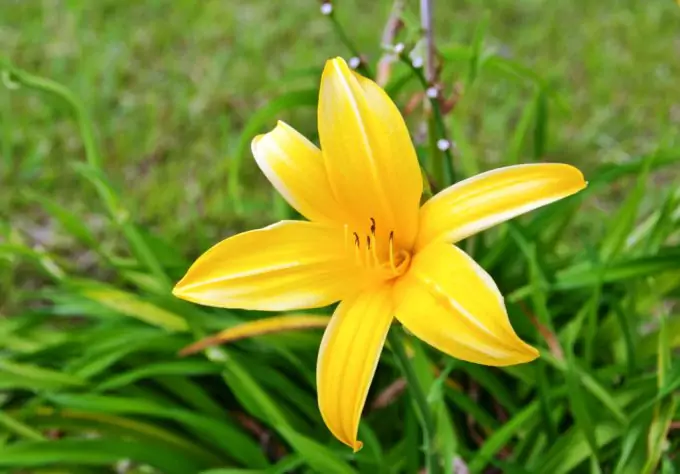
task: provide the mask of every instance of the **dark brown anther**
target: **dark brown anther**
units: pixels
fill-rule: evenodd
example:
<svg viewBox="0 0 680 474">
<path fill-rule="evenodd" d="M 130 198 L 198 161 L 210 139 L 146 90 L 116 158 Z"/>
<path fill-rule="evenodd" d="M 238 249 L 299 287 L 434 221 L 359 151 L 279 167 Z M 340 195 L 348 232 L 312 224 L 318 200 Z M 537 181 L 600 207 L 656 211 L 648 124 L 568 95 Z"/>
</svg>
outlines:
<svg viewBox="0 0 680 474">
<path fill-rule="evenodd" d="M 371 234 L 371 235 L 375 236 L 376 228 L 376 223 L 374 218 L 372 217 L 370 218 L 371 224 L 370 230 Z"/>
<path fill-rule="evenodd" d="M 370 250 L 371 248 L 371 240 L 370 236 L 367 236 L 367 249 Z"/>
<path fill-rule="evenodd" d="M 354 238 L 354 242 L 356 247 L 359 248 L 360 246 L 360 240 L 358 234 L 355 232 L 353 232 Z"/>
<path fill-rule="evenodd" d="M 394 231 L 390 231 L 389 238 L 390 241 L 393 241 L 394 233 Z"/>
</svg>

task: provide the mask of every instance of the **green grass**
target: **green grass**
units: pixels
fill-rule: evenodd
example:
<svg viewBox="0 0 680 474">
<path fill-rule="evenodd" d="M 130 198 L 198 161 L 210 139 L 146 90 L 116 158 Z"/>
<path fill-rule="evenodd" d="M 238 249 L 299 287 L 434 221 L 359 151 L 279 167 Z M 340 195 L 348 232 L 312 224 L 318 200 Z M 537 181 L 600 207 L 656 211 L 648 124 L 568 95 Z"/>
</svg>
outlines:
<svg viewBox="0 0 680 474">
<path fill-rule="evenodd" d="M 197 307 L 172 298 L 167 291 L 197 254 L 222 237 L 290 215 L 258 172 L 249 154 L 249 138 L 284 118 L 312 137 L 315 133 L 314 96 L 324 59 L 349 54 L 314 1 L 272 2 L 136 2 L 71 0 L 8 3 L 0 19 L 0 55 L 22 71 L 63 84 L 83 103 L 94 124 L 100 154 L 87 155 L 70 110 L 60 98 L 25 87 L 0 91 L 0 296 L 0 472 L 111 472 L 115 464 L 131 458 L 130 472 L 144 472 L 148 465 L 162 473 L 415 472 L 425 463 L 417 414 L 407 393 L 382 408 L 370 408 L 371 401 L 401 375 L 395 358 L 386 350 L 372 389 L 359 434 L 366 447 L 355 456 L 330 436 L 315 407 L 314 370 L 319 331 L 262 336 L 181 360 L 176 352 L 201 336 L 262 315 Z M 526 366 L 492 369 L 456 361 L 416 344 L 413 360 L 437 424 L 436 452 L 448 461 L 458 457 L 472 472 L 543 473 L 672 473 L 678 463 L 679 390 L 680 204 L 679 65 L 675 57 L 680 10 L 673 1 L 475 1 L 437 2 L 437 36 L 447 93 L 458 82 L 464 95 L 445 123 L 456 140 L 455 163 L 459 177 L 504 164 L 545 160 L 578 164 L 591 183 L 585 192 L 463 243 L 495 278 L 506 297 L 510 317 L 520 336 L 541 349 L 542 358 Z M 362 2 L 336 1 L 339 20 L 374 64 L 390 2 Z M 389 86 L 402 108 L 421 87 L 401 64 L 393 75 L 410 79 L 400 88 Z M 419 108 L 407 117 L 422 158 L 432 164 Z M 410 2 L 406 18 L 411 38 L 416 36 L 417 2 Z M 429 375 L 434 362 L 459 388 Z"/>
</svg>

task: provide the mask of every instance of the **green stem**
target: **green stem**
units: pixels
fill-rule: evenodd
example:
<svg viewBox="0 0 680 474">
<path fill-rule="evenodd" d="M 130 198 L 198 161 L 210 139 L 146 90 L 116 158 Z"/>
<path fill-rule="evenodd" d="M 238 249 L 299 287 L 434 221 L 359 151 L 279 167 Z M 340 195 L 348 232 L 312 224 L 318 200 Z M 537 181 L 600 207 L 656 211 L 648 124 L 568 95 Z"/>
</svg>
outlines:
<svg viewBox="0 0 680 474">
<path fill-rule="evenodd" d="M 429 128 L 435 127 L 438 139 L 445 139 L 452 145 L 451 139 L 449 139 L 439 101 L 435 98 L 428 97 L 433 112 L 432 121 Z M 444 187 L 451 185 L 455 182 L 455 173 L 453 165 L 453 157 L 450 145 L 447 149 L 442 151 L 444 164 Z M 422 68 L 414 67 L 410 59 L 405 55 L 401 53 L 400 58 L 411 70 L 420 82 L 426 92 L 432 85 L 428 83 L 423 72 Z M 436 147 L 436 155 L 439 155 L 440 150 Z"/>
<path fill-rule="evenodd" d="M 67 103 L 72 110 L 79 128 L 85 151 L 87 162 L 95 168 L 101 168 L 101 158 L 96 143 L 94 130 L 92 126 L 86 110 L 82 104 L 70 90 L 61 84 L 26 72 L 7 64 L 2 64 L 9 74 L 9 79 L 17 83 L 33 89 L 40 90 L 58 96 Z"/>
<path fill-rule="evenodd" d="M 15 67 L 7 61 L 0 57 L 0 70 L 5 80 L 56 96 L 63 100 L 71 109 L 79 129 L 84 148 L 87 163 L 97 176 L 103 176 L 102 161 L 91 120 L 82 102 L 66 87 L 54 81 L 31 74 Z M 121 212 L 116 196 L 100 181 L 93 181 L 98 194 L 114 222 L 119 225 L 133 252 L 145 267 L 169 288 L 171 283 L 167 275 L 154 254 L 134 224 L 130 222 L 127 212 Z"/>
<path fill-rule="evenodd" d="M 438 140 L 433 116 L 430 116 L 428 120 L 427 130 L 428 134 L 430 153 L 429 165 L 431 176 L 433 176 L 437 185 L 438 191 L 445 187 L 444 184 L 446 179 L 443 170 L 443 163 L 444 159 L 440 155 L 441 151 L 439 150 L 437 142 Z"/>
<path fill-rule="evenodd" d="M 348 48 L 352 55 L 360 59 L 362 58 L 361 54 L 344 30 L 335 15 L 334 9 L 328 16 L 335 31 L 343 44 Z M 357 69 L 365 76 L 369 78 L 373 78 L 373 74 L 368 65 L 361 60 Z"/>
<path fill-rule="evenodd" d="M 437 474 L 441 472 L 441 467 L 434 443 L 436 436 L 436 425 L 425 394 L 416 372 L 404 348 L 403 339 L 396 328 L 392 328 L 388 335 L 390 347 L 405 378 L 411 395 L 415 405 L 417 413 L 423 432 L 424 444 L 424 448 L 426 455 L 426 465 L 428 474 Z"/>
</svg>

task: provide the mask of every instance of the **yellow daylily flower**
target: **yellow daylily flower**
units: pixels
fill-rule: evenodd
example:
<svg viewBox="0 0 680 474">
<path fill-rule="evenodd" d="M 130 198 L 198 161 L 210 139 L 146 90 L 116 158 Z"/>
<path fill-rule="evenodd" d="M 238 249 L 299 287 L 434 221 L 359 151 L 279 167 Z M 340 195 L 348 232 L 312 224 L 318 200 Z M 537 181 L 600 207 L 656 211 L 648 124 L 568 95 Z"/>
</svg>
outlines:
<svg viewBox="0 0 680 474">
<path fill-rule="evenodd" d="M 251 146 L 257 164 L 279 193 L 309 221 L 285 221 L 230 237 L 211 248 L 194 263 L 173 291 L 177 297 L 205 305 L 256 310 L 284 311 L 325 306 L 340 301 L 323 336 L 317 362 L 318 403 L 324 421 L 335 436 L 356 451 L 362 447 L 357 435 L 360 417 L 388 330 L 395 317 L 414 335 L 452 357 L 492 366 L 503 366 L 533 361 L 539 353 L 520 339 L 511 327 L 501 294 L 491 277 L 455 243 L 487 228 L 570 195 L 586 187 L 582 172 L 567 164 L 530 164 L 506 167 L 481 174 L 448 187 L 420 206 L 423 184 L 416 154 L 403 118 L 394 103 L 376 83 L 353 72 L 341 58 L 328 61 L 321 77 L 318 119 L 321 150 L 282 121 L 270 132 L 255 138 Z"/>
</svg>

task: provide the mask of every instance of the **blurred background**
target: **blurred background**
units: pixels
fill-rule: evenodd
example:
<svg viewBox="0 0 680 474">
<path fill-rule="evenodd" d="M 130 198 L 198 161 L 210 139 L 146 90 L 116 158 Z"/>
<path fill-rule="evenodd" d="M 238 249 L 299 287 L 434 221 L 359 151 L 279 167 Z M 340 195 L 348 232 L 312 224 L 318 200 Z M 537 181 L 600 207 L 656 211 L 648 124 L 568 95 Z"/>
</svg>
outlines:
<svg viewBox="0 0 680 474">
<path fill-rule="evenodd" d="M 249 1 L 2 0 L 0 12 L 0 472 L 268 472 L 417 472 L 424 465 L 417 419 L 387 350 L 377 375 L 359 434 L 366 447 L 355 456 L 330 437 L 316 411 L 314 365 L 321 330 L 259 336 L 188 358 L 176 357 L 179 350 L 202 336 L 266 315 L 200 308 L 173 299 L 167 291 L 195 257 L 223 237 L 293 215 L 257 170 L 249 149 L 250 139 L 283 119 L 308 136 L 316 136 L 316 92 L 325 59 L 354 56 L 333 25 L 335 20 L 374 71 L 382 50 L 383 29 L 395 4 L 404 3 L 398 37 L 409 53 L 421 40 L 419 2 L 336 0 L 331 21 L 315 0 Z M 680 8 L 673 0 L 433 1 L 442 92 L 453 108 L 445 116 L 459 178 L 513 162 L 560 161 L 580 166 L 591 184 L 587 192 L 467 242 L 466 247 L 498 281 L 519 334 L 542 350 L 543 358 L 525 368 L 491 369 L 453 361 L 424 347 L 415 351 L 425 390 L 438 417 L 439 449 L 451 472 L 616 472 L 677 472 L 680 418 L 676 400 L 680 382 L 678 300 L 680 293 Z M 405 114 L 421 157 L 429 154 L 421 86 L 404 64 L 393 64 L 387 89 Z M 49 92 L 41 78 L 66 86 L 88 117 L 79 125 L 67 100 Z M 81 136 L 83 122 L 94 124 L 95 160 Z"/>
</svg>

